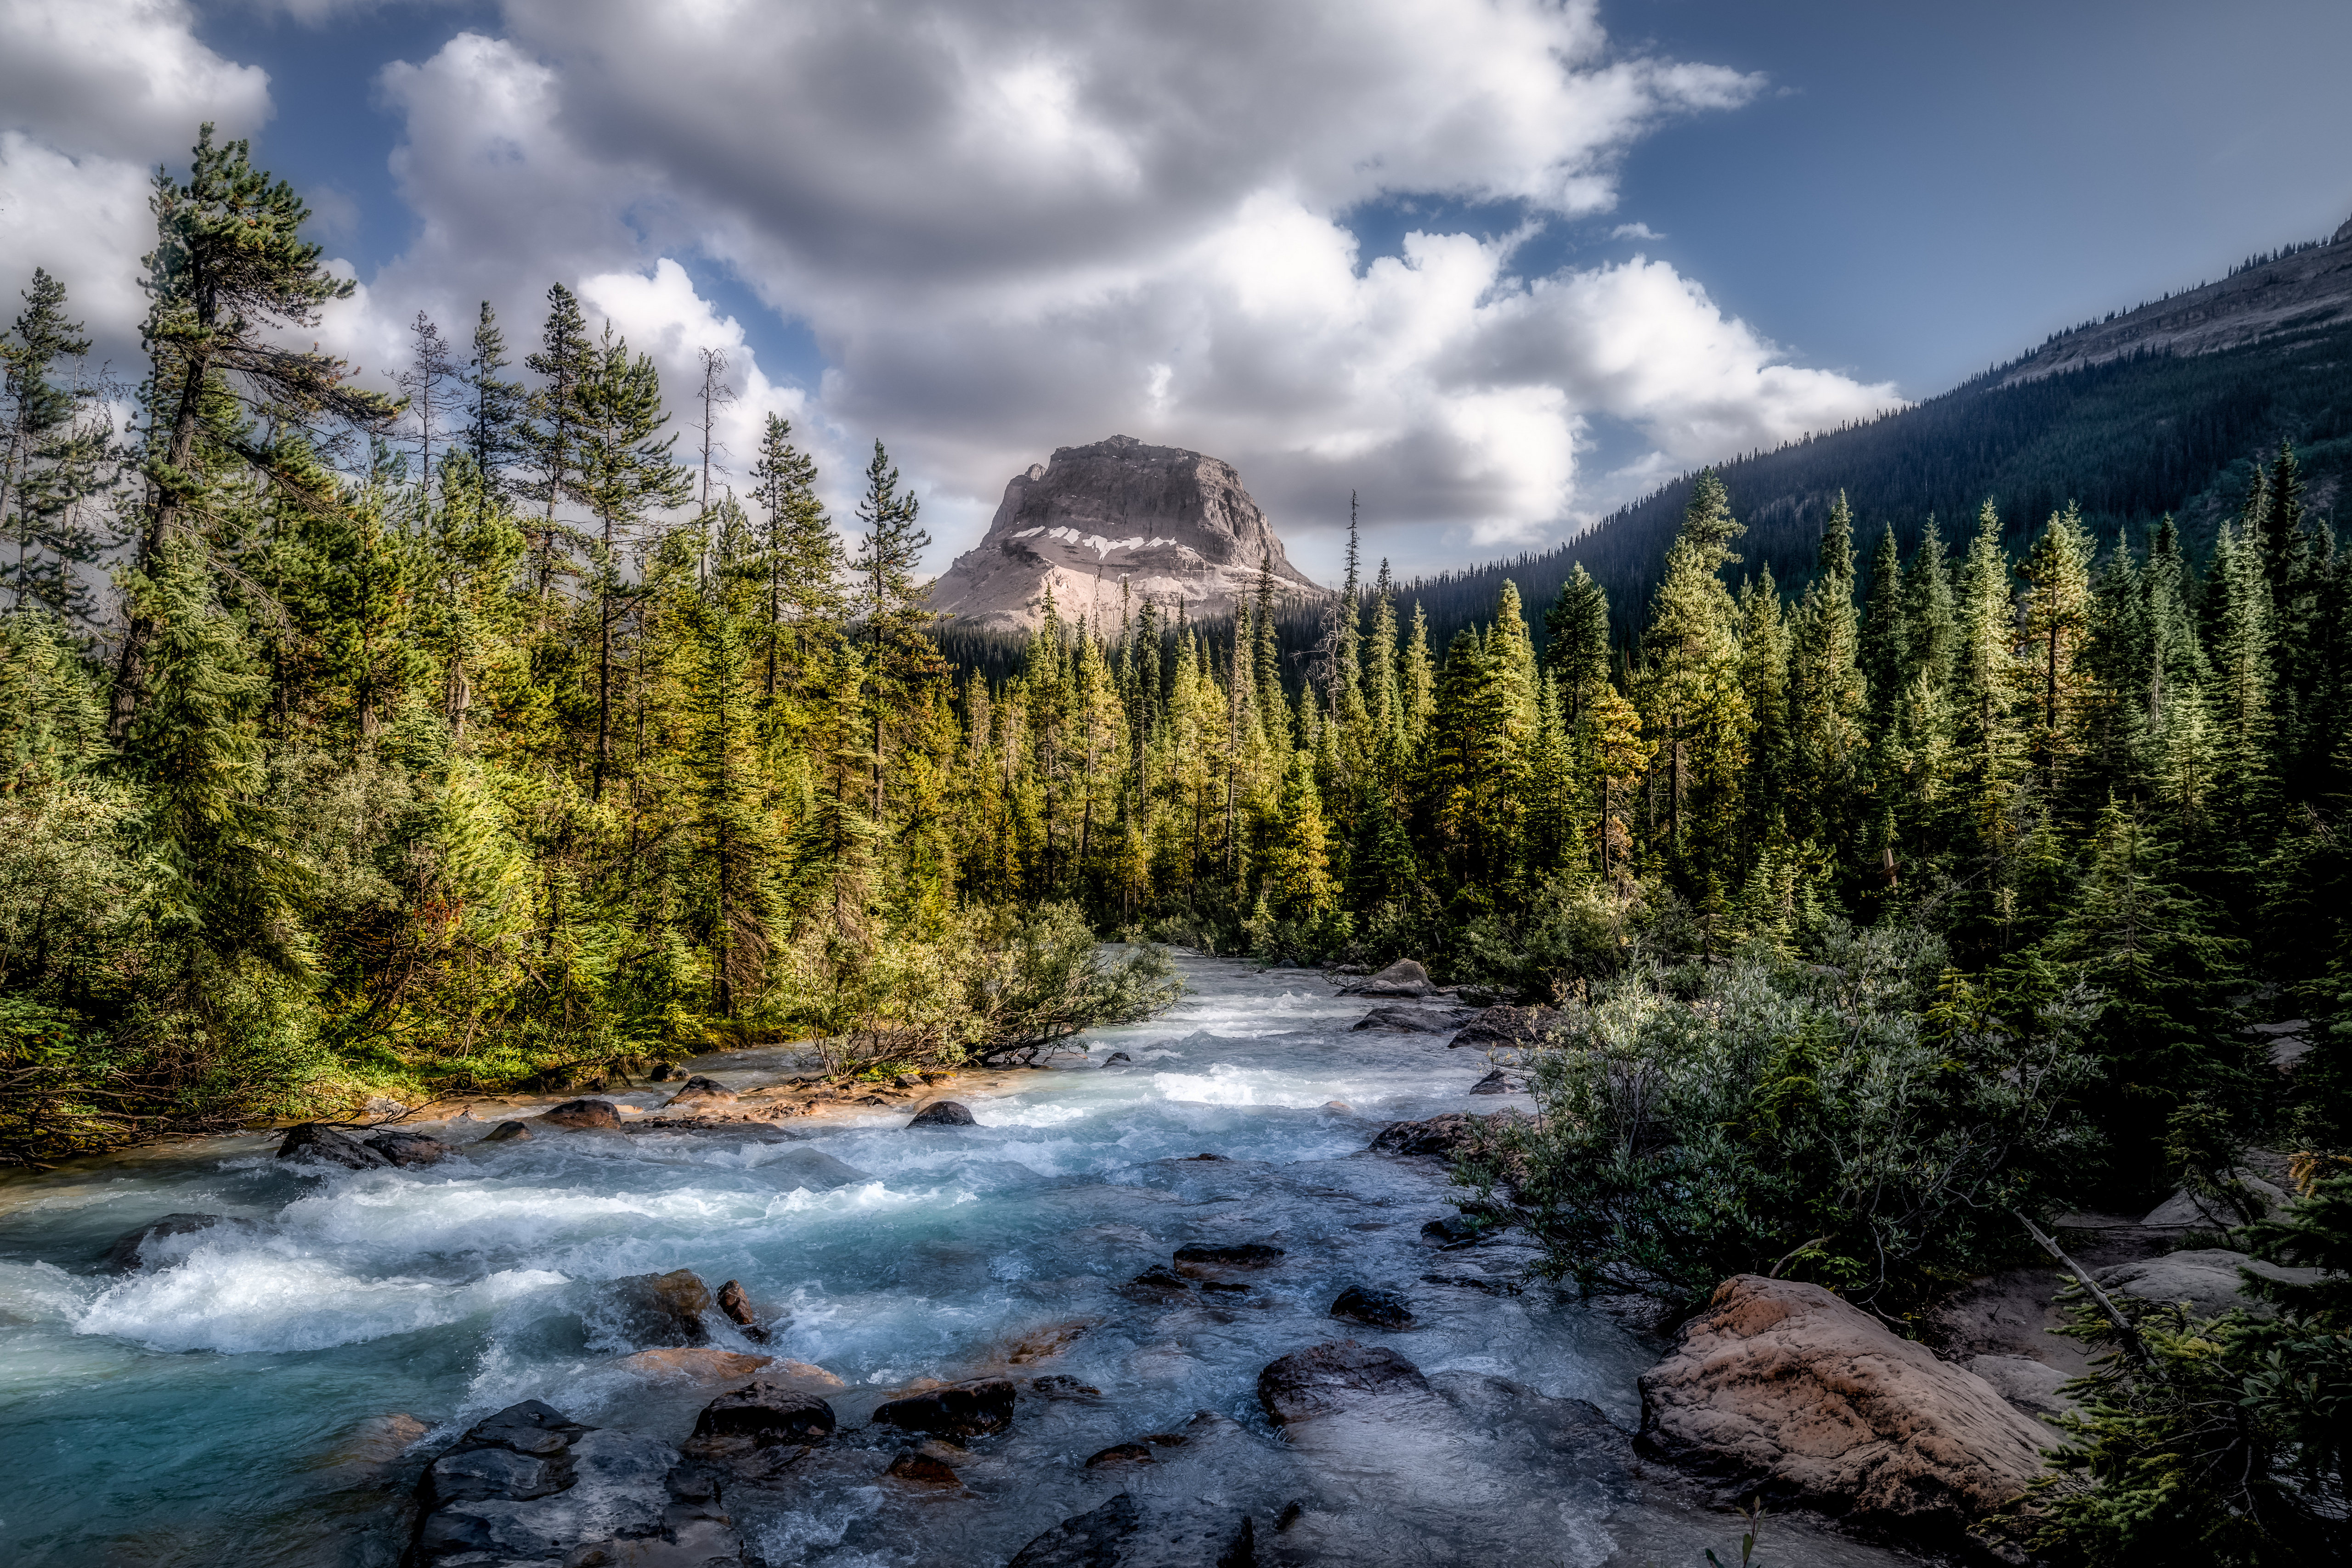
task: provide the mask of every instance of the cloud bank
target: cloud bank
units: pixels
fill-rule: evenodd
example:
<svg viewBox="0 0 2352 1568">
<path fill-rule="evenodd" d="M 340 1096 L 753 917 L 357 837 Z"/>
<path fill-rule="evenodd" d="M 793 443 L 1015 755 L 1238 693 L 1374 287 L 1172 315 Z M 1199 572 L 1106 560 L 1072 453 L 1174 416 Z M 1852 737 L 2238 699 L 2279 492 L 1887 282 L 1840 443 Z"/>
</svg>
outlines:
<svg viewBox="0 0 2352 1568">
<path fill-rule="evenodd" d="M 1121 433 L 1213 452 L 1234 462 L 1307 563 L 1325 563 L 1350 488 L 1363 493 L 1375 548 L 1417 568 L 1559 537 L 1664 472 L 1865 413 L 1896 401 L 1892 388 L 1801 367 L 1664 262 L 1645 258 L 1522 277 L 1515 259 L 1537 226 L 1608 214 L 1620 159 L 1648 130 L 1676 116 L 1738 110 L 1763 84 L 1723 68 L 1613 51 L 1592 4 L 1517 0 L 1360 0 L 1351 7 L 1263 0 L 875 0 L 852 7 L 710 0 L 654 8 L 616 0 L 508 0 L 498 36 L 461 32 L 426 57 L 384 64 L 378 89 L 404 126 L 390 166 L 420 228 L 332 325 L 338 345 L 371 367 L 397 362 L 407 319 L 425 308 L 455 334 L 489 298 L 517 340 L 534 331 L 545 283 L 562 278 L 660 361 L 682 406 L 701 344 L 729 348 L 741 392 L 723 434 L 743 466 L 759 417 L 775 408 L 814 434 L 841 494 L 877 434 L 925 491 L 940 565 L 976 537 L 1007 476 L 1058 446 Z M 265 82 L 195 43 L 185 8 L 164 0 L 0 1 L 0 41 L 39 39 L 51 74 L 141 106 L 117 125 L 61 88 L 23 110 L 0 74 L 0 200 L 54 215 L 83 187 L 126 214 L 89 225 L 45 216 L 0 238 L 0 266 L 21 275 L 45 246 L 71 281 L 145 247 L 132 158 L 174 155 L 204 113 L 250 126 L 268 112 Z M 723 269 L 814 340 L 827 367 L 818 387 L 782 387 L 761 371 L 744 329 L 694 288 Z M 1366 204 L 1426 197 L 1516 207 L 1515 234 L 1412 233 L 1395 255 L 1366 256 L 1349 222 Z M 1649 449 L 1612 474 L 1587 472 L 1593 420 L 1630 426 Z"/>
</svg>

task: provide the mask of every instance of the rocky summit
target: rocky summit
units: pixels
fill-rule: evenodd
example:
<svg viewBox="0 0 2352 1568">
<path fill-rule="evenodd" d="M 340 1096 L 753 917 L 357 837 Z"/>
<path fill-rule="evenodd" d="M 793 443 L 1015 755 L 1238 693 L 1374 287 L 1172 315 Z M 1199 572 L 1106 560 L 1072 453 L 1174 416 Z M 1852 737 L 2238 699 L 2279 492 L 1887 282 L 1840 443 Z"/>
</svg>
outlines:
<svg viewBox="0 0 2352 1568">
<path fill-rule="evenodd" d="M 1056 449 L 1047 463 L 1013 476 L 981 544 L 960 557 L 931 588 L 930 606 L 968 628 L 1028 629 L 1040 622 L 1048 592 L 1064 617 L 1118 615 L 1123 583 L 1137 609 L 1149 598 L 1166 618 L 1206 619 L 1225 615 L 1255 590 L 1262 559 L 1270 562 L 1278 594 L 1291 601 L 1329 595 L 1289 563 L 1282 542 L 1231 465 L 1199 453 L 1118 435 L 1089 445 Z"/>
</svg>

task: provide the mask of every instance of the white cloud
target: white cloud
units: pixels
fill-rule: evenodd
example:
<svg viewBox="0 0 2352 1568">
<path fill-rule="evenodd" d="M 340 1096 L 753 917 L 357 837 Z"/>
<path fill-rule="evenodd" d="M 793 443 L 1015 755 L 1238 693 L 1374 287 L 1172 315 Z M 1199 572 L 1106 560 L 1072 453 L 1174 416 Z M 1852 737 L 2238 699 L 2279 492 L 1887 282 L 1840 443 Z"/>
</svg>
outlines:
<svg viewBox="0 0 2352 1568">
<path fill-rule="evenodd" d="M 1637 222 L 1617 225 L 1610 231 L 1610 238 L 1616 240 L 1636 239 L 1643 240 L 1660 240 L 1668 236 L 1652 230 L 1645 223 Z"/>
<path fill-rule="evenodd" d="M 426 59 L 386 65 L 381 92 L 406 126 L 391 167 L 420 225 L 416 240 L 330 323 L 335 345 L 377 372 L 398 362 L 409 318 L 425 308 L 459 337 L 481 298 L 495 301 L 519 359 L 535 335 L 545 286 L 561 278 L 661 363 L 674 407 L 685 407 L 698 343 L 727 347 L 745 394 L 726 428 L 740 471 L 768 407 L 814 431 L 832 495 L 845 502 L 877 434 L 923 489 L 940 565 L 975 537 L 1007 478 L 1057 446 L 1121 432 L 1212 451 L 1234 462 L 1308 563 L 1325 560 L 1350 487 L 1364 493 L 1375 548 L 1415 567 L 1454 561 L 1460 548 L 1538 541 L 1622 498 L 1634 479 L 1883 407 L 1892 390 L 1798 367 L 1663 262 L 1517 277 L 1514 249 L 1543 219 L 1606 214 L 1624 150 L 1668 117 L 1738 108 L 1763 85 L 1731 70 L 1612 52 L 1591 0 L 1368 0 L 1348 8 L 1265 0 L 871 0 L 858 6 L 776 5 L 751 0 L 506 0 L 504 37 L 461 33 Z M 829 367 L 814 396 L 777 386 L 688 273 L 724 263 L 772 309 L 807 323 Z M 1529 224 L 1512 237 L 1416 233 L 1395 256 L 1362 257 L 1345 218 L 1364 202 L 1418 197 L 1522 204 Z M 1588 421 L 1602 414 L 1629 423 L 1654 449 L 1605 476 L 1579 469 Z M 325 16 L 345 0 L 274 0 L 299 16 Z"/>
</svg>

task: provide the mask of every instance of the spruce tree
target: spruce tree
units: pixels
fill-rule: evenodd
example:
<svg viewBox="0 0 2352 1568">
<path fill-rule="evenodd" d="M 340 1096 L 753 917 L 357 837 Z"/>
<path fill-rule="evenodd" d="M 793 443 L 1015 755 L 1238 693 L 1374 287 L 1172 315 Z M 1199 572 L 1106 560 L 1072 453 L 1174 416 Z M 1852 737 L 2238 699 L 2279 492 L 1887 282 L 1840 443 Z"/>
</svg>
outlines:
<svg viewBox="0 0 2352 1568">
<path fill-rule="evenodd" d="M 0 451 L 0 542 L 14 545 L 14 559 L 0 563 L 0 576 L 10 587 L 12 609 L 37 604 L 60 616 L 84 618 L 96 608 L 79 569 L 95 564 L 112 541 L 94 516 L 110 448 L 104 407 L 93 407 L 93 388 L 61 385 L 54 377 L 59 361 L 85 356 L 91 346 L 79 323 L 65 319 L 65 286 L 37 267 L 8 336 L 0 339 L 0 418 L 5 421 L 5 451 Z"/>
<path fill-rule="evenodd" d="M 531 476 L 520 488 L 520 495 L 539 505 L 541 517 L 531 535 L 537 593 L 543 601 L 568 561 L 560 558 L 568 531 L 558 523 L 559 506 L 580 500 L 580 473 L 587 419 L 583 405 L 583 389 L 596 369 L 596 352 L 574 295 L 560 282 L 548 290 L 549 311 L 542 326 L 541 349 L 526 356 L 525 365 L 542 380 L 528 397 L 529 422 L 520 434 Z"/>
<path fill-rule="evenodd" d="M 864 528 L 851 570 L 858 584 L 857 613 L 860 618 L 866 657 L 865 690 L 872 746 L 872 814 L 878 822 L 883 816 L 886 722 L 915 676 L 929 672 L 933 656 L 921 632 L 930 620 L 915 574 L 930 536 L 919 526 L 919 503 L 912 492 L 899 490 L 899 476 L 877 438 L 856 515 Z"/>
<path fill-rule="evenodd" d="M 840 541 L 815 492 L 816 463 L 791 444 L 791 422 L 771 413 L 763 428 L 760 453 L 752 466 L 753 494 L 763 513 L 766 577 L 763 700 L 772 705 L 777 695 L 784 652 L 789 643 L 794 672 L 810 658 L 812 640 L 830 635 L 839 625 L 847 606 L 841 580 L 845 561 Z"/>
<path fill-rule="evenodd" d="M 341 420 L 375 429 L 392 418 L 393 405 L 379 394 L 349 386 L 345 362 L 316 350 L 288 347 L 288 335 L 316 325 L 324 304 L 349 298 L 357 285 L 327 271 L 320 248 L 299 235 L 310 211 L 290 185 L 254 167 L 245 141 L 215 144 L 210 123 L 202 127 L 186 182 L 159 171 L 150 204 L 157 223 L 157 246 L 145 259 L 150 309 L 142 331 L 152 369 L 145 389 L 147 502 L 130 581 L 128 614 L 110 700 L 109 736 L 118 745 L 127 740 L 147 689 L 149 649 L 159 629 L 137 584 L 160 570 L 166 543 L 176 537 L 201 538 L 190 517 L 227 469 L 267 481 L 300 486 L 312 476 L 304 434 L 314 421 Z"/>
<path fill-rule="evenodd" d="M 473 398 L 466 424 L 466 443 L 478 471 L 493 482 L 502 482 L 505 470 L 527 455 L 529 394 L 520 383 L 504 379 L 500 373 L 509 367 L 505 340 L 489 301 L 481 301 L 466 368 L 466 382 Z"/>
<path fill-rule="evenodd" d="M 1867 692 L 1868 734 L 1874 738 L 1887 735 L 1893 727 L 1895 709 L 1908 672 L 1908 626 L 1906 612 L 1906 582 L 1900 561 L 1900 549 L 1892 523 L 1885 526 L 1874 549 L 1860 636 L 1859 664 Z M 1883 760 L 1874 763 L 1874 770 L 1883 768 Z"/>
<path fill-rule="evenodd" d="M 1701 891 L 1709 879 L 1728 875 L 1742 800 L 1739 779 L 1752 720 L 1739 680 L 1737 607 L 1718 572 L 1738 560 L 1728 545 L 1741 534 L 1720 479 L 1710 470 L 1696 481 L 1681 529 L 1670 549 L 1643 642 L 1644 666 L 1637 685 L 1645 732 L 1658 746 L 1658 764 L 1664 775 L 1657 851 L 1687 889 Z"/>
<path fill-rule="evenodd" d="M 411 326 L 411 362 L 395 379 L 403 393 L 417 434 L 419 460 L 418 477 L 429 498 L 434 480 L 433 459 L 436 437 L 455 434 L 458 384 L 465 377 L 438 326 L 420 308 Z"/>
<path fill-rule="evenodd" d="M 1829 841 L 1851 808 L 1867 744 L 1862 732 L 1865 691 L 1859 663 L 1859 631 L 1855 611 L 1851 511 L 1842 492 L 1831 509 L 1819 547 L 1816 575 L 1794 617 L 1790 637 L 1788 766 L 1792 833 L 1800 837 Z"/>
<path fill-rule="evenodd" d="M 1611 646 L 1607 594 L 1579 562 L 1573 565 L 1554 602 L 1546 611 L 1546 664 L 1558 679 L 1565 722 L 1571 734 L 1582 724 L 1586 706 L 1597 688 L 1608 680 Z"/>
<path fill-rule="evenodd" d="M 2025 654 L 2014 667 L 2021 684 L 2019 710 L 2026 716 L 2025 737 L 2032 765 L 2039 773 L 2046 800 L 2058 800 L 2061 774 L 2073 759 L 2078 737 L 2084 683 L 2077 666 L 2092 615 L 2090 571 L 2095 548 L 2082 526 L 2078 508 L 2071 502 L 2051 520 L 2018 570 L 2027 585 L 2021 627 Z"/>
</svg>

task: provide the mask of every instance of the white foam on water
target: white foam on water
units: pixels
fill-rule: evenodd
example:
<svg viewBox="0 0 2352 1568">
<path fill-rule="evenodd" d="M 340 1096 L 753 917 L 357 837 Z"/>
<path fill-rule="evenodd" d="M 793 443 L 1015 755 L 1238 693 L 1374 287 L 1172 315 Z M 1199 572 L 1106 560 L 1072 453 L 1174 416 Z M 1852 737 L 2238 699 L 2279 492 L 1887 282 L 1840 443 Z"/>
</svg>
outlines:
<svg viewBox="0 0 2352 1568">
<path fill-rule="evenodd" d="M 79 1318 L 98 1289 L 98 1282 L 79 1277 L 46 1261 L 28 1263 L 0 1262 L 0 1322 L 68 1323 Z"/>
<path fill-rule="evenodd" d="M 115 1336 L 162 1351 L 209 1350 L 230 1354 L 311 1350 L 364 1342 L 457 1322 L 515 1297 L 566 1284 L 566 1275 L 544 1270 L 506 1270 L 462 1284 L 404 1275 L 366 1279 L 323 1259 L 303 1256 L 279 1239 L 256 1247 L 200 1247 L 177 1267 L 132 1277 L 102 1291 L 73 1324 L 77 1334 Z"/>
</svg>

